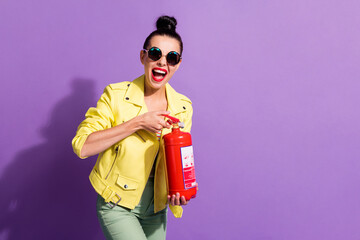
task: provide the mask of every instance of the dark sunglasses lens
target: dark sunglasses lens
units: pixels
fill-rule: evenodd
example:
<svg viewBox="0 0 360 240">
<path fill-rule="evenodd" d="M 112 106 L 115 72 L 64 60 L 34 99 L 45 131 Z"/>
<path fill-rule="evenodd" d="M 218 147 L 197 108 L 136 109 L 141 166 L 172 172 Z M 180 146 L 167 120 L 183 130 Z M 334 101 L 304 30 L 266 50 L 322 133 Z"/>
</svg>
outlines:
<svg viewBox="0 0 360 240">
<path fill-rule="evenodd" d="M 180 59 L 180 55 L 178 53 L 174 52 L 169 52 L 167 55 L 167 62 L 171 65 L 175 65 L 179 63 Z"/>
<path fill-rule="evenodd" d="M 149 58 L 153 60 L 154 61 L 156 61 L 160 59 L 162 55 L 162 53 L 160 49 L 158 48 L 151 48 L 148 52 L 148 54 Z"/>
</svg>

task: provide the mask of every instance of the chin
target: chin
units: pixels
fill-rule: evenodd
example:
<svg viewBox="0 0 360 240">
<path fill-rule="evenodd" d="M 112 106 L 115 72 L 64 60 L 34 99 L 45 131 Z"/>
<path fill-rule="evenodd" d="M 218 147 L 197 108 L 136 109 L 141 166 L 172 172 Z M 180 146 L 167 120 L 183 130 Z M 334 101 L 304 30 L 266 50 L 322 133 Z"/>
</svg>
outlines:
<svg viewBox="0 0 360 240">
<path fill-rule="evenodd" d="M 161 82 L 157 82 L 152 80 L 151 83 L 150 82 L 152 88 L 155 89 L 160 89 L 164 87 L 165 87 L 165 86 L 167 82 L 166 80 L 165 82 L 165 80 Z"/>
<path fill-rule="evenodd" d="M 150 77 L 149 79 L 146 75 L 145 83 L 147 86 L 148 87 L 152 88 L 150 89 L 158 90 L 165 86 L 165 85 L 167 81 L 162 81 L 160 82 L 156 81 Z"/>
</svg>

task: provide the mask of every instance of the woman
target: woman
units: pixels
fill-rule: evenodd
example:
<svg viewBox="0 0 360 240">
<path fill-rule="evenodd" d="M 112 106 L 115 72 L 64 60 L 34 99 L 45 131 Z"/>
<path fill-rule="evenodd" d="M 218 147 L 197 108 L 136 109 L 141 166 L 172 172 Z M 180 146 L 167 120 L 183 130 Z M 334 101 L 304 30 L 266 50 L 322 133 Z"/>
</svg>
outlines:
<svg viewBox="0 0 360 240">
<path fill-rule="evenodd" d="M 86 114 L 86 118 L 79 126 L 72 143 L 75 153 L 82 159 L 99 153 L 98 159 L 89 177 L 94 188 L 98 194 L 97 209 L 98 217 L 104 233 L 107 239 L 166 239 L 167 203 L 176 218 L 182 216 L 182 206 L 188 203 L 183 196 L 178 194 L 171 196 L 167 195 L 167 179 L 162 136 L 170 131 L 171 126 L 164 118 L 163 114 L 169 114 L 178 118 L 185 123 L 184 131 L 190 131 L 191 125 L 192 111 L 191 100 L 177 92 L 167 83 L 180 66 L 183 47 L 181 38 L 175 30 L 177 22 L 174 17 L 162 16 L 156 22 L 157 29 L 148 36 L 140 53 L 140 59 L 146 73 L 131 82 L 121 82 L 107 86 L 97 104 L 97 108 L 90 108 Z"/>
</svg>

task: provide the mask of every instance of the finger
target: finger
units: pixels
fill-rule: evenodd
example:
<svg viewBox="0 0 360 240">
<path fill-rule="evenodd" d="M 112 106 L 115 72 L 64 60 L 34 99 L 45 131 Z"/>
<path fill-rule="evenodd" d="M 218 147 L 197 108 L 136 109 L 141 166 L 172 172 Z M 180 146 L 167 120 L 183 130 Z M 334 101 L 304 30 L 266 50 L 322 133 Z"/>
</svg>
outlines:
<svg viewBox="0 0 360 240">
<path fill-rule="evenodd" d="M 181 205 L 187 205 L 188 201 L 185 200 L 187 199 L 183 196 L 181 196 Z"/>
<path fill-rule="evenodd" d="M 171 205 L 175 205 L 175 195 L 172 195 L 171 201 Z"/>
<path fill-rule="evenodd" d="M 180 205 L 180 194 L 178 193 L 176 193 L 176 197 L 175 202 L 176 205 Z"/>
<path fill-rule="evenodd" d="M 166 121 L 162 120 L 160 120 L 156 123 L 158 124 L 155 124 L 155 129 L 156 127 L 157 131 L 159 131 L 166 127 L 167 125 Z"/>
<path fill-rule="evenodd" d="M 161 131 L 164 127 L 161 123 L 156 124 L 154 127 L 153 125 L 153 130 L 151 131 L 155 133 Z"/>
<path fill-rule="evenodd" d="M 166 126 L 165 127 L 167 128 L 171 128 L 172 125 L 168 122 L 166 122 Z"/>
<path fill-rule="evenodd" d="M 164 120 L 160 120 L 160 123 L 162 127 L 165 127 L 169 124 Z"/>
<path fill-rule="evenodd" d="M 165 115 L 169 115 L 171 113 L 168 111 L 157 111 L 157 113 L 156 111 L 157 115 L 161 115 L 161 116 Z"/>
<path fill-rule="evenodd" d="M 147 130 L 154 133 L 156 133 L 160 130 L 161 130 L 161 128 L 159 129 L 155 128 L 151 128 Z"/>
<path fill-rule="evenodd" d="M 163 126 L 162 124 L 162 128 L 167 128 L 168 129 L 172 127 L 172 125 L 165 121 L 164 124 Z"/>
<path fill-rule="evenodd" d="M 170 204 L 170 202 L 171 196 L 169 194 L 167 198 L 168 198 L 168 204 Z"/>
</svg>

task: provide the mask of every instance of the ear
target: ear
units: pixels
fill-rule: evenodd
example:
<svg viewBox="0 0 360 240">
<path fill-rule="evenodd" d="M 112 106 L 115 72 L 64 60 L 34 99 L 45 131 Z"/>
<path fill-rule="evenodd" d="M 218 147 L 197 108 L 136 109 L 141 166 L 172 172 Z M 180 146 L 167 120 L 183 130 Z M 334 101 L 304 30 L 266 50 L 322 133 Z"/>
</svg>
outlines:
<svg viewBox="0 0 360 240">
<path fill-rule="evenodd" d="M 145 59 L 145 55 L 146 57 L 144 50 L 141 50 L 140 53 L 140 60 L 143 65 L 144 65 Z"/>
</svg>

